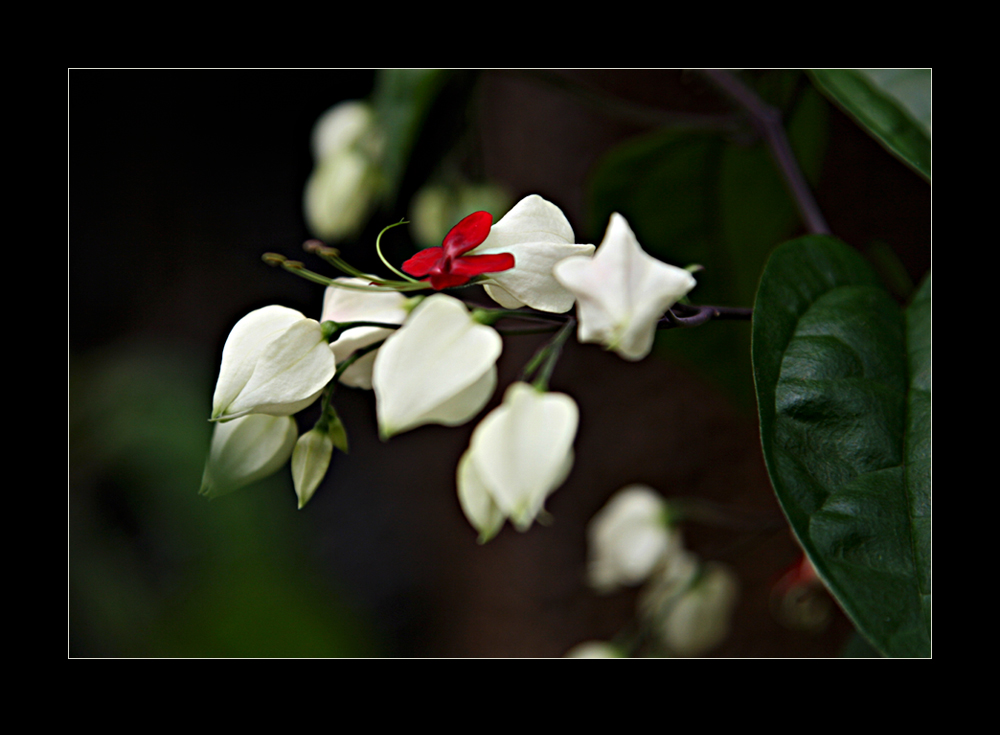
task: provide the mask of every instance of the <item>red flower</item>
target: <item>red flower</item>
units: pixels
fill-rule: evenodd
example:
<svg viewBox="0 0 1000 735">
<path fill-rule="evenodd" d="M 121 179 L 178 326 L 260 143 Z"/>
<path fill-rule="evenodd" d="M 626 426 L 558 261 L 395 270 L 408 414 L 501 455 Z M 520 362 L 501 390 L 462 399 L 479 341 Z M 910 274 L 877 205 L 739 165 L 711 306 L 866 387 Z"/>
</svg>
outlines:
<svg viewBox="0 0 1000 735">
<path fill-rule="evenodd" d="M 477 275 L 504 271 L 514 267 L 515 261 L 513 254 L 505 253 L 463 256 L 463 254 L 481 244 L 488 236 L 492 223 L 492 217 L 488 212 L 480 211 L 467 216 L 451 229 L 444 239 L 442 246 L 427 248 L 403 263 L 402 270 L 408 274 L 428 281 L 433 289 L 440 290 L 464 284 Z"/>
</svg>

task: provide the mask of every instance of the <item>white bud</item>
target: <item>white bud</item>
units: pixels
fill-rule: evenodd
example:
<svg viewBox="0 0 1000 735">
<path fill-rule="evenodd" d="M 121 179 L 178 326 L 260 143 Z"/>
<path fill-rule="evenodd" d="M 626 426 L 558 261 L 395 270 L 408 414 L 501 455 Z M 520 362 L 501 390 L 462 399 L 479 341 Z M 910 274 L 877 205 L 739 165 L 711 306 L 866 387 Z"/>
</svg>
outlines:
<svg viewBox="0 0 1000 735">
<path fill-rule="evenodd" d="M 667 504 L 664 498 L 647 486 L 631 485 L 617 492 L 592 519 L 587 527 L 588 549 L 588 576 L 591 585 L 599 592 L 610 592 L 621 586 L 632 586 L 644 582 L 658 564 L 663 563 L 668 555 L 676 553 L 682 549 L 681 533 L 668 524 Z"/>
<path fill-rule="evenodd" d="M 280 306 L 269 306 L 253 311 L 237 322 L 226 341 L 213 401 L 212 420 L 228 421 L 254 412 L 276 415 L 291 415 L 310 405 L 335 374 L 335 359 L 317 321 L 304 317 L 300 312 Z"/>
<path fill-rule="evenodd" d="M 482 409 L 493 394 L 497 380 L 495 363 L 502 350 L 502 340 L 495 330 L 475 321 L 463 303 L 445 294 L 435 294 L 421 301 L 400 329 L 393 332 L 378 351 L 373 367 L 372 384 L 375 392 L 379 427 L 383 439 L 422 425 L 432 423 L 455 426 L 466 422 Z"/>
<path fill-rule="evenodd" d="M 291 469 L 294 487 L 298 500 L 298 509 L 303 508 L 313 495 L 325 476 L 331 460 L 335 442 L 328 432 L 314 428 L 301 436 L 295 444 L 291 459 Z"/>
<path fill-rule="evenodd" d="M 260 414 L 253 414 L 223 423 L 215 423 L 209 455 L 204 471 L 200 493 L 213 498 L 235 490 L 271 475 L 287 462 L 295 446 L 297 431 L 295 420 L 289 416 L 275 416 Z"/>
<path fill-rule="evenodd" d="M 542 510 L 545 499 L 565 481 L 573 465 L 573 443 L 577 430 L 579 414 L 576 403 L 566 394 L 539 391 L 526 383 L 515 382 L 506 391 L 503 402 L 483 419 L 473 433 L 469 448 L 460 460 L 457 476 L 458 496 L 468 520 L 480 533 L 480 541 L 485 542 L 494 536 L 508 517 L 520 531 L 526 530 Z"/>
</svg>

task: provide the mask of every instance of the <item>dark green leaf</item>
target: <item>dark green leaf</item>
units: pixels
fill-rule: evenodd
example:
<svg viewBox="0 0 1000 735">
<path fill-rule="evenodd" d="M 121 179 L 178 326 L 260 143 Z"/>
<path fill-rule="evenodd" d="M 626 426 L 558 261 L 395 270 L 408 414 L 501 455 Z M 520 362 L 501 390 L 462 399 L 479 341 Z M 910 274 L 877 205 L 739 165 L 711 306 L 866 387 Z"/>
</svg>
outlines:
<svg viewBox="0 0 1000 735">
<path fill-rule="evenodd" d="M 859 254 L 832 237 L 810 236 L 781 245 L 769 260 L 760 284 L 754 312 L 752 353 L 764 456 L 777 495 L 797 537 L 817 571 L 859 630 L 884 654 L 894 656 L 927 656 L 930 652 L 930 363 L 931 289 L 929 277 L 907 312 L 903 313 Z"/>
<path fill-rule="evenodd" d="M 414 143 L 424 119 L 448 75 L 447 70 L 423 69 L 395 69 L 379 71 L 373 97 L 377 118 L 385 136 L 382 160 L 382 172 L 386 180 L 387 198 L 393 199 L 404 173 Z"/>
<path fill-rule="evenodd" d="M 927 179 L 931 180 L 931 149 L 932 81 L 930 69 L 818 69 L 809 71 L 812 79 L 822 91 L 893 154 Z"/>
</svg>

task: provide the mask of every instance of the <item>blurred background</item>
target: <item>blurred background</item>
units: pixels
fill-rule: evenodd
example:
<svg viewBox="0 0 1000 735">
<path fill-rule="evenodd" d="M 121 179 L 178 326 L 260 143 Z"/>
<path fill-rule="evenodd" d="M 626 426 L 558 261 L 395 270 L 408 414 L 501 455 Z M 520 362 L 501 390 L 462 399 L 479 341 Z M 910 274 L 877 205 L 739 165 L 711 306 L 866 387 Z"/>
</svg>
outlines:
<svg viewBox="0 0 1000 735">
<path fill-rule="evenodd" d="M 749 323 L 729 322 L 661 333 L 653 356 L 631 364 L 593 345 L 568 344 L 550 387 L 573 395 L 582 411 L 573 473 L 547 504 L 554 521 L 521 534 L 508 527 L 481 547 L 455 496 L 454 471 L 476 422 L 458 428 L 424 427 L 380 443 L 371 392 L 341 388 L 334 399 L 348 432 L 351 454 L 335 456 L 326 480 L 306 508 L 299 512 L 288 471 L 212 502 L 197 495 L 210 436 L 209 409 L 223 343 L 234 322 L 253 308 L 280 303 L 318 319 L 324 289 L 261 262 L 263 252 L 278 252 L 328 275 L 328 268 L 300 248 L 320 227 L 303 212 L 303 193 L 318 163 L 310 138 L 319 116 L 342 100 L 369 99 L 384 125 L 377 192 L 353 231 L 328 234 L 351 264 L 379 273 L 373 241 L 380 228 L 405 216 L 415 221 L 383 238 L 388 257 L 398 264 L 474 209 L 489 208 L 496 219 L 525 194 L 538 193 L 563 208 L 581 242 L 599 243 L 611 211 L 623 212 L 646 250 L 669 263 L 705 265 L 692 301 L 749 307 L 768 251 L 803 230 L 765 149 L 724 98 L 698 73 L 673 70 L 425 72 L 319 71 L 69 71 L 68 76 L 69 333 L 68 356 L 68 650 L 70 657 L 277 656 L 559 656 L 584 639 L 607 639 L 627 626 L 635 613 L 635 590 L 599 597 L 585 585 L 585 525 L 613 492 L 633 482 L 725 512 L 725 525 L 686 524 L 685 540 L 702 557 L 731 565 L 741 584 L 731 635 L 711 656 L 834 656 L 852 640 L 852 626 L 827 599 L 822 624 L 797 625 L 774 614 L 771 588 L 800 555 L 774 499 L 760 453 L 749 360 Z M 786 70 L 743 74 L 763 98 L 783 111 L 793 146 L 834 234 L 869 257 L 901 300 L 930 267 L 931 188 L 816 92 L 804 74 Z M 502 387 L 514 379 L 545 336 L 507 337 L 499 366 Z"/>
</svg>

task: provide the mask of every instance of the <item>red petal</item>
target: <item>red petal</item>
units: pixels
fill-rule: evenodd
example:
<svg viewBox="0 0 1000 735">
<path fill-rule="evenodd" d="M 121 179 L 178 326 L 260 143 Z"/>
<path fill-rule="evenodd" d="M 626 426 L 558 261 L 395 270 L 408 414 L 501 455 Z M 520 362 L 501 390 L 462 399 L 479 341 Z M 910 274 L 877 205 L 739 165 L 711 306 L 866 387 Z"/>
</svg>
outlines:
<svg viewBox="0 0 1000 735">
<path fill-rule="evenodd" d="M 430 271 L 442 258 L 444 254 L 444 247 L 432 247 L 421 251 L 406 261 L 402 265 L 402 270 L 412 276 L 420 277 L 428 275 Z"/>
<path fill-rule="evenodd" d="M 436 290 L 441 290 L 465 284 L 470 280 L 470 276 L 453 273 L 437 273 L 431 275 L 428 280 L 432 288 Z"/>
<path fill-rule="evenodd" d="M 475 255 L 465 256 L 455 259 L 450 270 L 452 273 L 469 277 L 483 274 L 500 272 L 513 268 L 515 264 L 515 257 L 509 253 Z"/>
<path fill-rule="evenodd" d="M 492 224 L 492 215 L 484 210 L 469 215 L 463 219 L 450 230 L 443 240 L 443 247 L 448 254 L 454 256 L 461 255 L 482 243 L 488 235 Z"/>
</svg>

